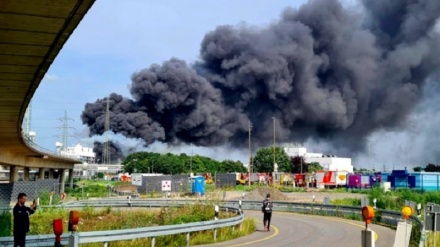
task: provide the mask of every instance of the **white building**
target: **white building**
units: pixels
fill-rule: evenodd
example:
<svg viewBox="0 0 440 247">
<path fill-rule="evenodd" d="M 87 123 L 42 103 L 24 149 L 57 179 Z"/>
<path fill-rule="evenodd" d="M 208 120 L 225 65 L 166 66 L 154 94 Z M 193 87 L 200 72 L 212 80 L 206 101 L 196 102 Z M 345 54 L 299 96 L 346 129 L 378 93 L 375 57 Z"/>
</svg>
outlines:
<svg viewBox="0 0 440 247">
<path fill-rule="evenodd" d="M 351 163 L 351 158 L 345 158 L 337 157 L 334 155 L 328 155 L 320 153 L 307 153 L 307 148 L 300 146 L 295 146 L 293 147 L 288 147 L 284 148 L 286 154 L 290 157 L 302 156 L 307 163 L 317 162 L 322 166 L 324 170 L 331 171 L 346 171 L 353 174 L 353 167 Z"/>
<path fill-rule="evenodd" d="M 90 178 L 101 172 L 107 175 L 111 175 L 112 176 L 117 175 L 123 172 L 124 166 L 120 164 L 89 164 L 85 163 L 83 164 L 75 164 L 74 167 L 74 177 L 85 178 Z"/>
<path fill-rule="evenodd" d="M 95 163 L 95 159 L 96 155 L 93 151 L 93 148 L 85 147 L 79 144 L 73 147 L 67 147 L 65 151 L 61 149 L 62 145 L 61 143 L 56 143 L 57 149 L 60 155 L 69 157 L 75 159 L 81 160 L 84 164 L 91 163 Z"/>
</svg>

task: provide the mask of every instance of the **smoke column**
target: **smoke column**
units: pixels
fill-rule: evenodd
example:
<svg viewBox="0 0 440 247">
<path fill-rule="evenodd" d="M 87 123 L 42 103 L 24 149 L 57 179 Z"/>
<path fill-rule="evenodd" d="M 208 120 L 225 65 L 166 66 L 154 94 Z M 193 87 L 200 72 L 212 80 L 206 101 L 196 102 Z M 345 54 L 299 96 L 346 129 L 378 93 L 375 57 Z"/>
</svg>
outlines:
<svg viewBox="0 0 440 247">
<path fill-rule="evenodd" d="M 287 142 L 326 139 L 333 145 L 355 152 L 364 148 L 366 138 L 374 132 L 402 127 L 409 115 L 420 100 L 425 82 L 434 75 L 440 66 L 440 39 L 437 25 L 440 14 L 440 0 L 360 1 L 361 10 L 343 6 L 338 0 L 313 0 L 297 9 L 286 8 L 277 23 L 260 29 L 243 26 L 237 27 L 225 25 L 207 33 L 201 43 L 200 60 L 191 65 L 174 57 L 160 65 L 156 64 L 133 74 L 130 92 L 132 99 L 114 93 L 110 95 L 111 130 L 130 138 L 142 138 L 147 145 L 157 141 L 175 144 L 192 142 L 204 146 L 216 146 L 226 144 L 236 147 L 247 146 L 248 121 L 253 122 L 252 139 L 255 146 L 270 145 L 273 140 L 273 117 L 276 118 L 276 142 Z M 87 103 L 81 117 L 84 124 L 89 127 L 90 135 L 103 134 L 104 130 L 106 98 L 102 98 L 93 103 Z"/>
</svg>

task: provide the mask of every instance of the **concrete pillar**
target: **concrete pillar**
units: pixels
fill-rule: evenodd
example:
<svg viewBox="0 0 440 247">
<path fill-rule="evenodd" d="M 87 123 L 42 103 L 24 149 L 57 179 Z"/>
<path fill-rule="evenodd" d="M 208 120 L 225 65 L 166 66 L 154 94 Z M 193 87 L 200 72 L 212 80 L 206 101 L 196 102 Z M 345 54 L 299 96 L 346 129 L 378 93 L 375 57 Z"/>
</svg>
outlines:
<svg viewBox="0 0 440 247">
<path fill-rule="evenodd" d="M 23 181 L 29 181 L 29 177 L 30 169 L 29 167 L 24 167 L 23 170 Z"/>
<path fill-rule="evenodd" d="M 18 167 L 13 165 L 10 165 L 10 171 L 9 178 L 9 182 L 12 183 L 16 181 L 18 181 Z"/>
<path fill-rule="evenodd" d="M 68 176 L 69 183 L 69 187 L 73 189 L 73 169 L 69 169 L 69 178 Z"/>
<path fill-rule="evenodd" d="M 53 179 L 54 177 L 54 169 L 49 169 L 49 179 Z"/>
<path fill-rule="evenodd" d="M 59 180 L 60 184 L 59 189 L 60 189 L 60 193 L 64 193 L 65 189 L 65 187 L 64 183 L 66 178 L 65 173 L 65 169 L 61 169 L 57 170 L 59 171 Z"/>
<path fill-rule="evenodd" d="M 40 180 L 44 180 L 45 170 L 44 168 L 39 168 L 39 175 L 38 179 Z"/>
</svg>

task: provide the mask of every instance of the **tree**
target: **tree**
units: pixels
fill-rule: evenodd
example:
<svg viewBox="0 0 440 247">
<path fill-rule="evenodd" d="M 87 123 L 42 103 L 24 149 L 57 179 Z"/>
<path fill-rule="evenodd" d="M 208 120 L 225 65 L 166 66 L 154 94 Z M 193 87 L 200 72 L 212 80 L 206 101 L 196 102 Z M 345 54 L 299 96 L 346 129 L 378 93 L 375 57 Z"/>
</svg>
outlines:
<svg viewBox="0 0 440 247">
<path fill-rule="evenodd" d="M 148 173 L 153 171 L 153 167 L 157 161 L 161 154 L 149 152 L 136 152 L 138 153 L 133 153 L 127 156 L 123 162 L 120 164 L 124 165 L 124 171 L 130 173 L 136 172 L 141 173 Z"/>
<path fill-rule="evenodd" d="M 433 164 L 431 164 L 431 163 L 427 165 L 425 169 L 426 172 L 436 172 L 440 171 L 440 166 Z"/>
<path fill-rule="evenodd" d="M 315 172 L 323 170 L 323 168 L 320 164 L 319 162 L 311 162 L 313 163 L 309 163 L 308 166 L 308 172 Z"/>
<path fill-rule="evenodd" d="M 228 173 L 233 172 L 240 172 L 240 173 L 248 171 L 246 169 L 240 161 L 225 160 L 220 163 L 220 168 L 219 166 L 218 172 L 224 172 Z"/>
<path fill-rule="evenodd" d="M 412 169 L 416 172 L 421 172 L 422 171 L 422 167 L 418 166 L 416 167 L 415 167 Z"/>
<path fill-rule="evenodd" d="M 291 167 L 291 172 L 294 173 L 307 173 L 308 171 L 308 167 L 303 156 L 293 156 L 295 157 L 290 157 Z"/>
<path fill-rule="evenodd" d="M 253 160 L 253 172 L 274 172 L 274 166 L 273 162 L 274 154 L 273 147 L 268 147 L 264 148 L 259 148 Z M 288 172 L 291 170 L 289 158 L 282 147 L 275 147 L 275 160 L 278 166 L 278 172 Z"/>
</svg>

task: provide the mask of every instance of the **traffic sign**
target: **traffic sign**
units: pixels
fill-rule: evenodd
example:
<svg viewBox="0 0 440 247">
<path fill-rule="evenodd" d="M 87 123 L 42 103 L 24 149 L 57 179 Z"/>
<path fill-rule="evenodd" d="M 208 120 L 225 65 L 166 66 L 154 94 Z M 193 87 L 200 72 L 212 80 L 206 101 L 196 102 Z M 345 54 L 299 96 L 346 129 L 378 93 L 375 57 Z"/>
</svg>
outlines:
<svg viewBox="0 0 440 247">
<path fill-rule="evenodd" d="M 162 180 L 162 191 L 171 191 L 171 180 Z"/>
</svg>

